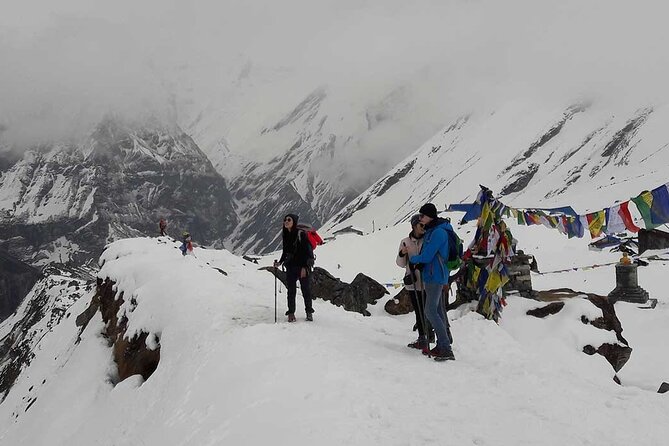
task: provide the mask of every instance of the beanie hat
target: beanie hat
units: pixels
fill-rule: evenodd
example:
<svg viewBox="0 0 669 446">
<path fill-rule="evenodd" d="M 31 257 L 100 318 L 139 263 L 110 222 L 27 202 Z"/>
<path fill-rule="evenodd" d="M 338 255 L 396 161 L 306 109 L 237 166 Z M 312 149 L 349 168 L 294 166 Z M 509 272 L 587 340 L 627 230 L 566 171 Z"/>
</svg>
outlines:
<svg viewBox="0 0 669 446">
<path fill-rule="evenodd" d="M 430 203 L 426 203 L 419 209 L 419 213 L 427 216 L 433 219 L 434 219 L 438 218 L 436 206 L 434 204 Z"/>
<path fill-rule="evenodd" d="M 288 217 L 292 219 L 294 226 L 297 226 L 299 220 L 299 216 L 291 213 L 292 214 L 289 214 L 285 215 L 284 220 Z"/>
<path fill-rule="evenodd" d="M 418 214 L 416 214 L 412 216 L 410 220 L 411 226 L 412 228 L 416 226 L 419 223 L 420 219 L 420 215 Z"/>
</svg>

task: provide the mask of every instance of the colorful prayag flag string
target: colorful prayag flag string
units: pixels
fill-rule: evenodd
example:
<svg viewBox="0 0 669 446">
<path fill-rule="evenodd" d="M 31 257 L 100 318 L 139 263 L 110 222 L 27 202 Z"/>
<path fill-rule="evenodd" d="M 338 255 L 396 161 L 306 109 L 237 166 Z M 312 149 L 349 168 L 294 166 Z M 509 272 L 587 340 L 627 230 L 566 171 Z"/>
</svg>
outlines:
<svg viewBox="0 0 669 446">
<path fill-rule="evenodd" d="M 500 215 L 512 216 L 512 209 L 494 200 L 488 190 L 482 190 L 476 199 L 481 206 L 476 233 L 464 256 L 464 262 L 465 273 L 462 285 L 471 293 L 477 296 L 478 304 L 477 311 L 489 319 L 499 321 L 503 308 L 506 304 L 503 292 L 504 285 L 510 281 L 510 274 L 506 265 L 514 254 L 512 243 L 513 237 L 505 222 L 501 219 Z"/>
<path fill-rule="evenodd" d="M 538 208 L 513 208 L 505 205 L 496 198 L 492 198 L 491 193 L 486 193 L 487 199 L 481 201 L 481 193 L 473 204 L 469 205 L 458 204 L 449 206 L 449 210 L 463 210 L 467 213 L 462 220 L 468 221 L 479 217 L 485 231 L 489 230 L 495 218 L 513 218 L 521 225 L 543 225 L 550 228 L 556 229 L 570 238 L 575 237 L 582 238 L 587 231 L 593 239 L 605 234 L 613 234 L 625 231 L 636 233 L 641 229 L 635 224 L 629 208 L 630 201 L 636 206 L 646 229 L 653 229 L 663 224 L 669 223 L 669 182 L 650 191 L 644 191 L 635 197 L 623 202 L 601 210 L 583 215 L 576 214 L 571 207 L 536 209 Z M 490 191 L 482 185 L 482 192 Z"/>
</svg>

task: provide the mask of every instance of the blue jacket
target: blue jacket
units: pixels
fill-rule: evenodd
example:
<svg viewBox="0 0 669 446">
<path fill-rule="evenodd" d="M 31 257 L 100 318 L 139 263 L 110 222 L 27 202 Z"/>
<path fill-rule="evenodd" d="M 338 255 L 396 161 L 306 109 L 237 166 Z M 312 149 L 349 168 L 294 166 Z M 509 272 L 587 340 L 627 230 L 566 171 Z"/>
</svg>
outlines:
<svg viewBox="0 0 669 446">
<path fill-rule="evenodd" d="M 428 229 L 425 234 L 422 248 L 420 254 L 411 257 L 410 262 L 414 264 L 424 264 L 422 271 L 422 278 L 425 283 L 437 283 L 443 285 L 448 284 L 449 276 L 449 271 L 445 263 L 448 258 L 448 237 L 446 230 L 452 228 L 448 221 L 440 219 L 434 227 Z"/>
</svg>

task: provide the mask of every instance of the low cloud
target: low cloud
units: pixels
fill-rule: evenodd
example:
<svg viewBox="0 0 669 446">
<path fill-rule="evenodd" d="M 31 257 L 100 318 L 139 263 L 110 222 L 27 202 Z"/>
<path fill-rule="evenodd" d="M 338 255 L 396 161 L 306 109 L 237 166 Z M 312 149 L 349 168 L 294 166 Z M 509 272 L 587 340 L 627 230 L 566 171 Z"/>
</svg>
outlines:
<svg viewBox="0 0 669 446">
<path fill-rule="evenodd" d="M 4 6 L 0 20 L 0 99 L 1 140 L 13 145 L 25 147 L 38 141 L 77 137 L 109 111 L 131 117 L 157 113 L 166 118 L 181 117 L 234 89 L 244 66 L 250 62 L 269 79 L 285 79 L 286 89 L 294 89 L 296 98 L 318 85 L 333 85 L 342 95 L 368 94 L 369 90 L 388 91 L 408 83 L 424 104 L 415 110 L 417 126 L 424 120 L 426 128 L 478 107 L 490 107 L 519 96 L 561 102 L 578 98 L 646 104 L 668 99 L 669 57 L 663 46 L 669 36 L 664 22 L 669 8 L 666 2 L 584 1 L 489 0 L 363 1 L 355 0 L 258 2 L 236 1 L 183 1 L 101 2 L 66 0 L 56 3 L 44 0 Z M 296 102 L 275 105 L 289 111 Z M 405 147 L 390 147 L 391 155 L 400 153 Z"/>
</svg>

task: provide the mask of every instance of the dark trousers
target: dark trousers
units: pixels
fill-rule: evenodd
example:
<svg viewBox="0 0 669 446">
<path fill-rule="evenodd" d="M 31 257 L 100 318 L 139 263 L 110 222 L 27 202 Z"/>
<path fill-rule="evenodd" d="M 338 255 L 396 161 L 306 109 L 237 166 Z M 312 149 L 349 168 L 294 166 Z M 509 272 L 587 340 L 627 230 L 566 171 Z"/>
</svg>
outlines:
<svg viewBox="0 0 669 446">
<path fill-rule="evenodd" d="M 307 314 L 314 312 L 312 305 L 312 300 L 309 274 L 304 278 L 300 278 L 302 267 L 288 266 L 286 268 L 287 282 L 286 286 L 287 290 L 287 296 L 288 310 L 286 314 L 295 314 L 296 304 L 297 282 L 299 279 L 305 305 L 305 310 Z"/>
<path fill-rule="evenodd" d="M 428 333 L 432 334 L 433 330 L 429 322 L 425 317 L 425 295 L 423 291 L 410 291 L 410 296 L 416 319 L 416 324 L 420 339 L 426 339 L 425 328 L 427 326 Z M 419 296 L 420 302 L 417 298 L 417 294 Z"/>
</svg>

